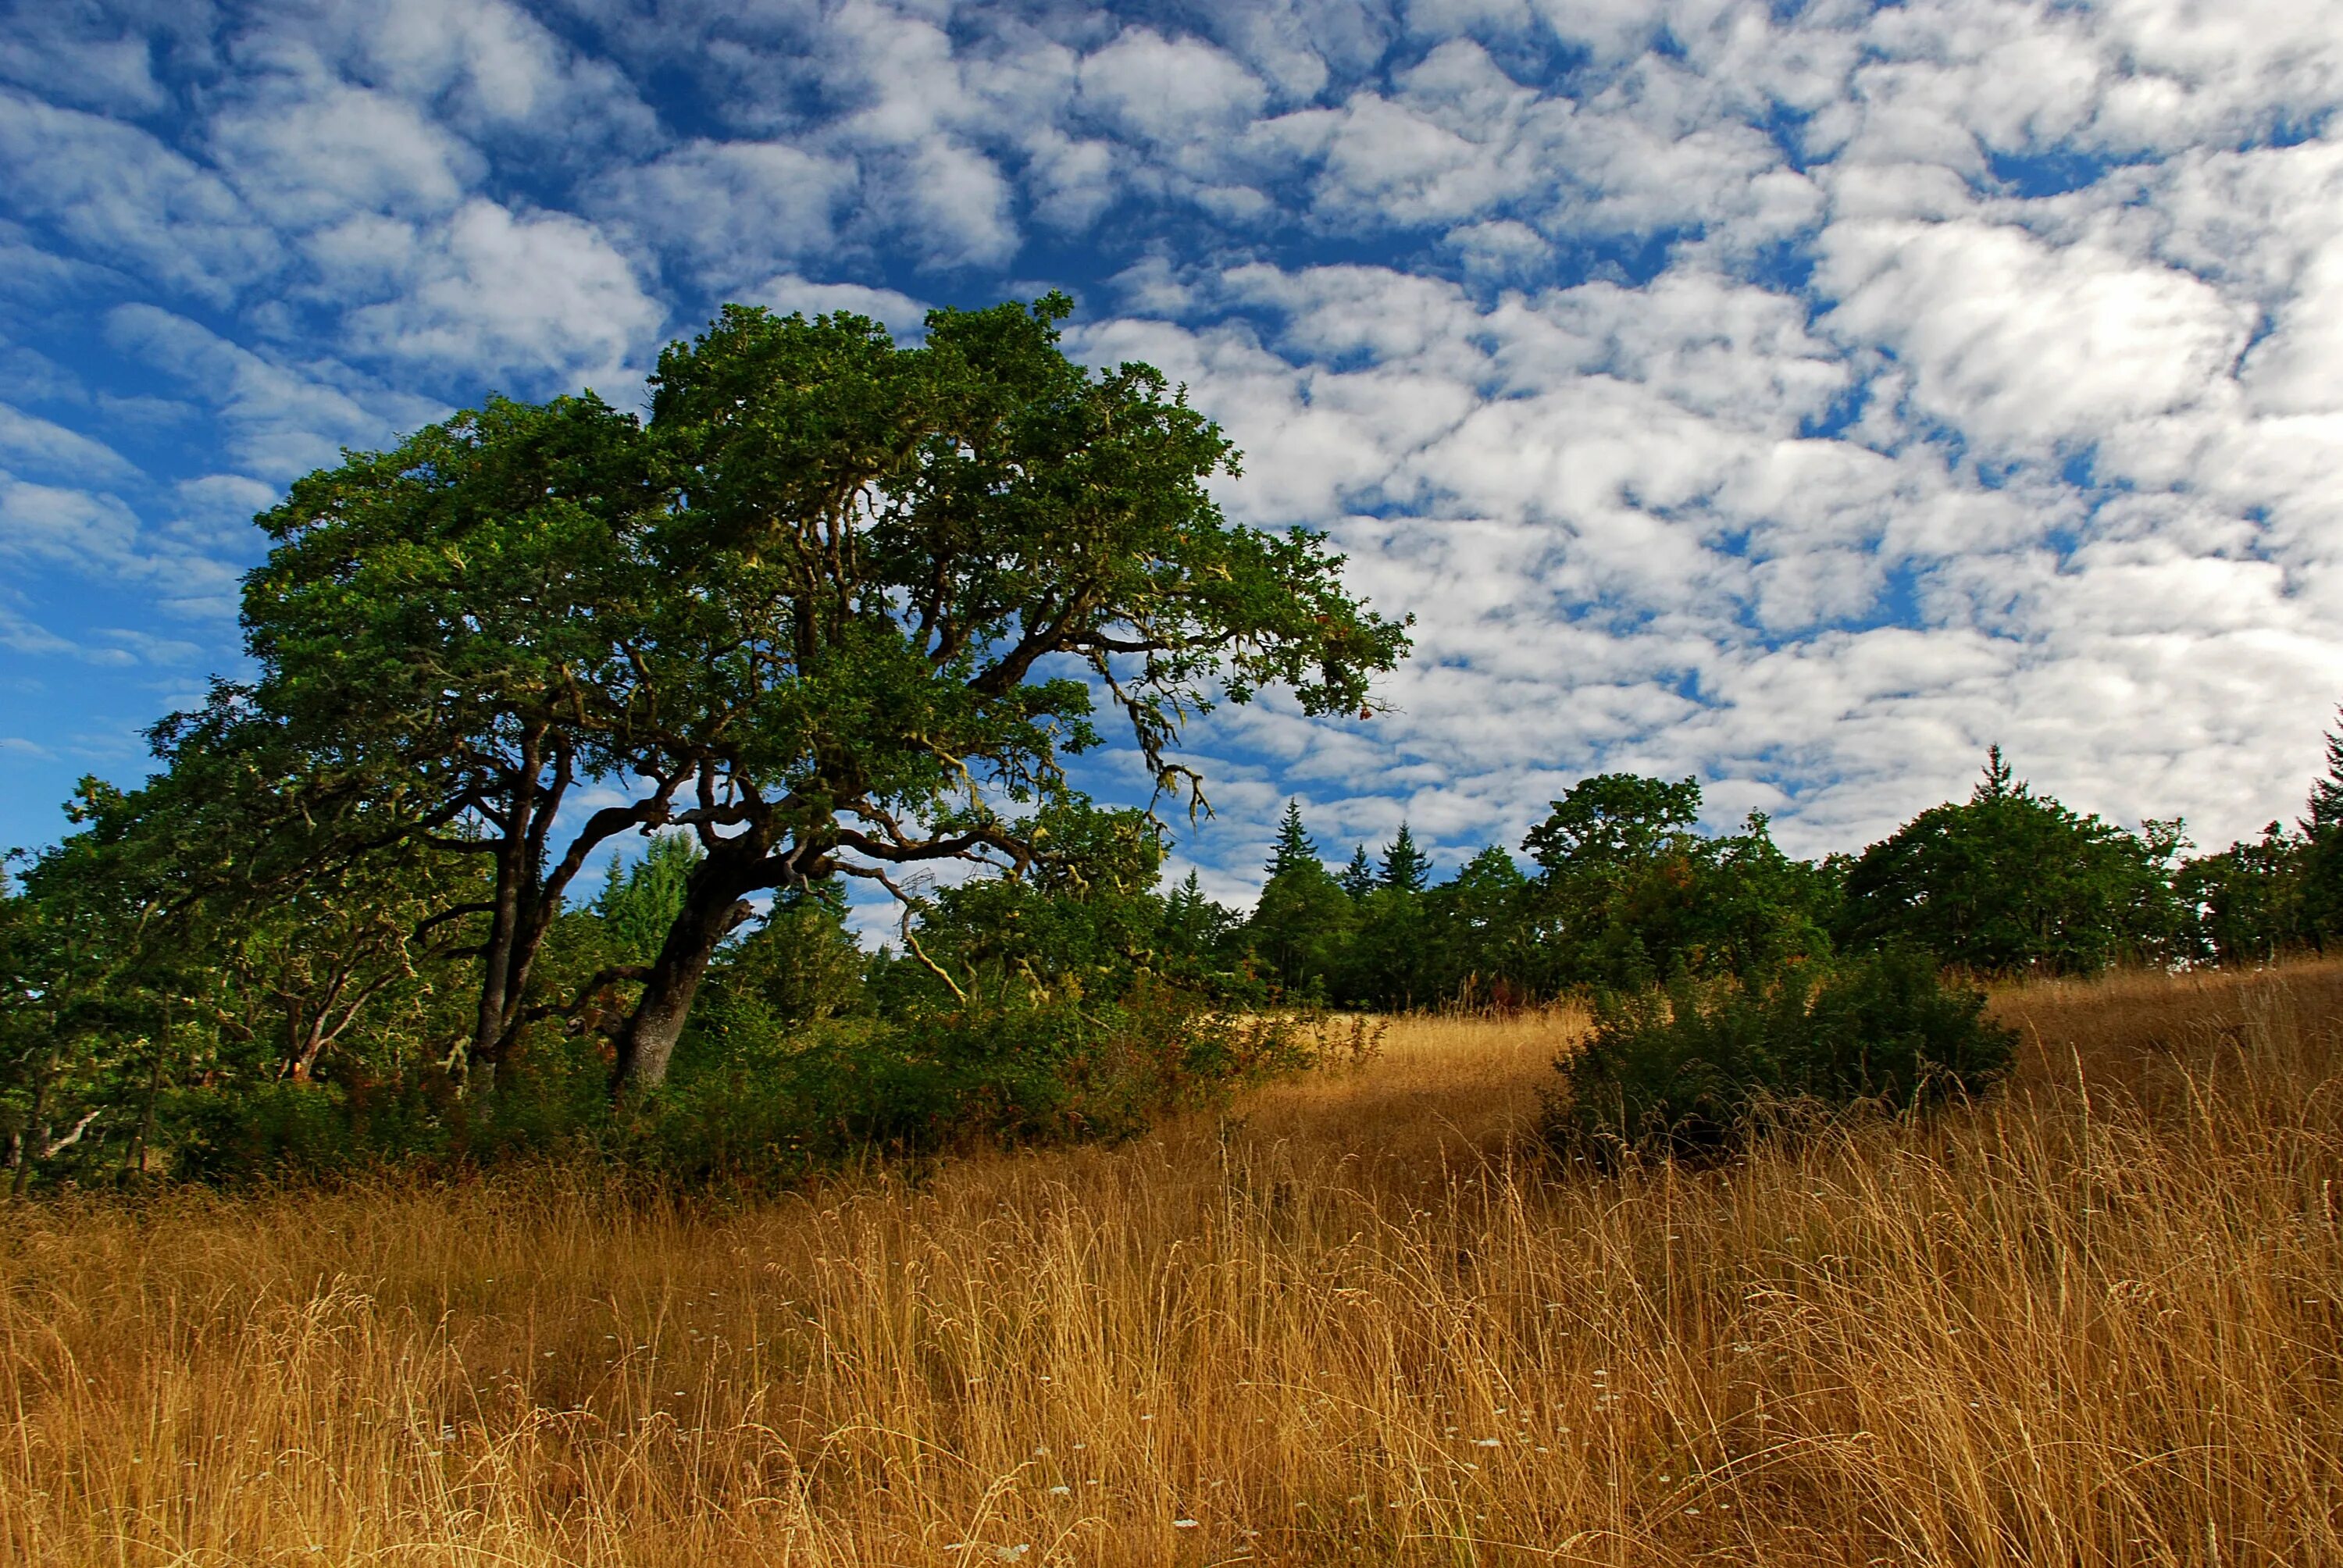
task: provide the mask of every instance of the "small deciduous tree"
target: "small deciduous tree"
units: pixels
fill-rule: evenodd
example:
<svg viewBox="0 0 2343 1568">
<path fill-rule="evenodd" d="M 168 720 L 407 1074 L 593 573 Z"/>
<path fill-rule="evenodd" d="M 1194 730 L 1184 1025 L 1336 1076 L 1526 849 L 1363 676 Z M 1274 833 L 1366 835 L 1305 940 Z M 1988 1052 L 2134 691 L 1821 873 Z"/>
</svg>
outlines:
<svg viewBox="0 0 2343 1568">
<path fill-rule="evenodd" d="M 2226 849 L 2191 859 L 2181 866 L 2174 880 L 2175 892 L 2191 932 L 2191 959 L 2227 964 L 2267 963 L 2316 939 L 2304 908 L 2304 879 L 2309 841 L 2274 820 L 2267 825 L 2258 839 L 2237 840 Z"/>
<path fill-rule="evenodd" d="M 1926 949 L 1944 962 L 1994 975 L 2032 970 L 2060 973 L 2091 973 L 2122 959 L 2164 953 L 2175 937 L 2178 916 L 2162 863 L 2176 844 L 2131 834 L 2092 815 L 2077 813 L 2016 779 L 1996 746 L 1968 801 L 1932 808 L 1863 854 L 1847 872 L 1842 931 L 1855 947 L 1901 940 Z"/>
<path fill-rule="evenodd" d="M 1785 857 L 1772 841 L 1766 818 L 1754 812 L 1739 833 L 1708 838 L 1694 831 L 1703 797 L 1699 783 L 1611 774 L 1591 777 L 1572 789 L 1523 842 L 1543 870 L 1537 891 L 1541 946 L 1550 985 L 1634 988 L 1675 976 L 1748 975 L 1791 959 L 1825 952 L 1833 882 L 1819 868 Z"/>
</svg>

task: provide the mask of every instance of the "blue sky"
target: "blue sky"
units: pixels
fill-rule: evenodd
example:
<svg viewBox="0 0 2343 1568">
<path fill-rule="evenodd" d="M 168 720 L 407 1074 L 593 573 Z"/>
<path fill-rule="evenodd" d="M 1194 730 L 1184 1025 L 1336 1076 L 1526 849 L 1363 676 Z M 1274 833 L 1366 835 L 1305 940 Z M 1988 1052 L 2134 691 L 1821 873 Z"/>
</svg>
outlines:
<svg viewBox="0 0 2343 1568">
<path fill-rule="evenodd" d="M 1408 819 L 1448 859 L 1519 835 L 1573 779 L 1605 768 L 1701 776 L 1717 824 L 1761 808 L 1798 851 L 1856 847 L 1965 785 L 1993 741 L 2039 787 L 2122 820 L 2181 814 L 2212 844 L 2298 810 L 2343 679 L 2343 20 L 2305 0 L 2119 3 L 1448 0 L 1384 4 L 1145 5 L 432 0 L 108 5 L 44 2 L 7 9 L 0 60 L 0 845 L 51 841 L 75 777 L 139 778 L 143 727 L 237 668 L 236 578 L 258 558 L 250 518 L 297 474 L 499 392 L 531 397 L 586 386 L 638 407 L 644 367 L 728 299 L 867 312 L 910 329 L 925 307 L 1069 291 L 1077 354 L 1161 365 L 1245 447 L 1246 474 L 1222 496 L 1234 518 L 1331 530 L 1379 608 L 1417 615 L 1418 649 L 1373 722 L 1312 722 L 1282 699 L 1216 714 L 1191 737 L 1222 815 L 1181 847 L 1216 893 L 1246 898 L 1281 802 L 1298 794 L 1332 859 Z M 1091 773 L 1107 794 L 1138 777 L 1112 757 Z"/>
</svg>

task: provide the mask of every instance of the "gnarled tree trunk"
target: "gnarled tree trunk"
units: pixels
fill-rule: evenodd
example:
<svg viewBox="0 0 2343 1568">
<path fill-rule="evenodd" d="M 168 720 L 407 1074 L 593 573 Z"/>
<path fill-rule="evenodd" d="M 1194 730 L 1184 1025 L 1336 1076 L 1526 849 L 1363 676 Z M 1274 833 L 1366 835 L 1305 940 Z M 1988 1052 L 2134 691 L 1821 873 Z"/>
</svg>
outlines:
<svg viewBox="0 0 2343 1568">
<path fill-rule="evenodd" d="M 753 866 L 762 857 L 749 857 L 746 868 L 720 849 L 695 868 L 686 885 L 684 907 L 669 930 L 632 1012 L 618 1032 L 612 1089 L 615 1097 L 628 1098 L 654 1091 L 664 1082 L 676 1047 L 709 965 L 724 939 L 752 913 L 742 895 L 755 886 Z"/>
</svg>

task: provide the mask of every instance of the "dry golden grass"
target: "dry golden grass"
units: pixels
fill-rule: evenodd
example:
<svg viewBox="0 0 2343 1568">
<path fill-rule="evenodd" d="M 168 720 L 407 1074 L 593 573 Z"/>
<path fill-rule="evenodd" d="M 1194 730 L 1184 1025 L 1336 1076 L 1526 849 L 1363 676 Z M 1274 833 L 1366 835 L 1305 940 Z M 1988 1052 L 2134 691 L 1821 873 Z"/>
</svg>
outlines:
<svg viewBox="0 0 2343 1568">
<path fill-rule="evenodd" d="M 963 1160 L 916 1188 L 870 1175 L 796 1198 L 724 1211 L 633 1204 L 559 1178 L 325 1194 L 45 1203 L 0 1218 L 0 1559 L 14 1563 L 910 1564 L 1232 1563 L 2313 1563 L 2343 1562 L 2338 1181 L 2343 1172 L 2343 964 L 2254 977 L 2145 978 L 2011 991 L 1997 1005 L 2026 1030 L 2026 1063 L 2006 1095 L 1923 1126 L 1864 1125 L 1720 1170 L 1554 1178 L 1514 1151 L 1574 1019 L 1400 1023 L 1369 1070 L 1277 1088 L 1127 1147 Z"/>
</svg>

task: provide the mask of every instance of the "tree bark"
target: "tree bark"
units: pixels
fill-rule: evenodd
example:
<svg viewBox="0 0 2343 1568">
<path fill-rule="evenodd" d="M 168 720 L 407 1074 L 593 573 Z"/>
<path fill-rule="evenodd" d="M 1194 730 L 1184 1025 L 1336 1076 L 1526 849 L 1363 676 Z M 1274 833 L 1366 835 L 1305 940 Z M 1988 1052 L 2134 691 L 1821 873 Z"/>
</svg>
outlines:
<svg viewBox="0 0 2343 1568">
<path fill-rule="evenodd" d="M 701 861 L 687 882 L 684 907 L 669 930 L 632 1011 L 617 1034 L 612 1088 L 614 1098 L 636 1098 L 661 1087 L 701 980 L 719 944 L 751 911 L 741 896 L 754 886 L 754 871 L 735 864 L 720 851 Z M 749 857 L 750 867 L 762 859 Z"/>
</svg>

